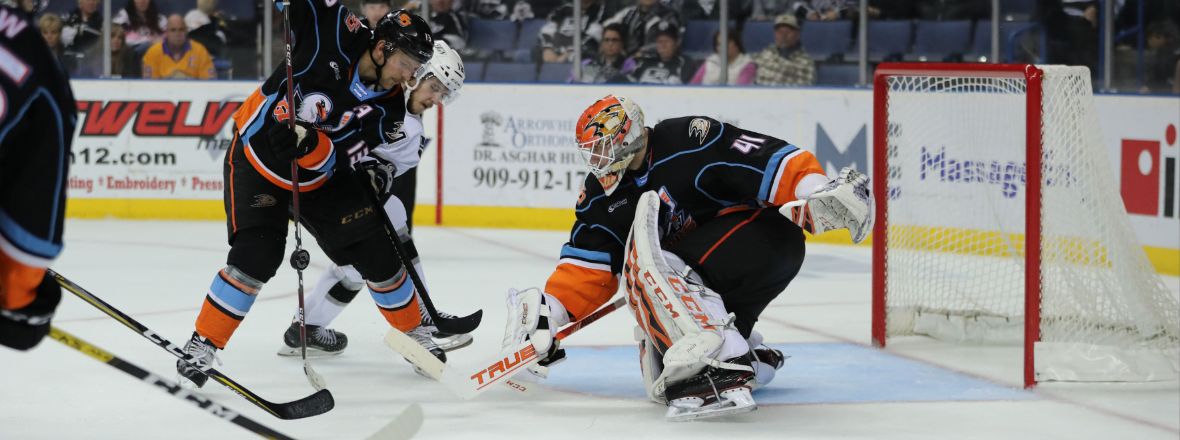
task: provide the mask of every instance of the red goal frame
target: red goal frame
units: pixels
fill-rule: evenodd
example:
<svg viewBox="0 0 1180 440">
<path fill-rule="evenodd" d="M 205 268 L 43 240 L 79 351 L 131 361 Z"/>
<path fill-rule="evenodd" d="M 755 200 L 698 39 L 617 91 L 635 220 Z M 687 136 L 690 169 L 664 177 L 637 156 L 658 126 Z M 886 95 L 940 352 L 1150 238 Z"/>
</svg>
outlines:
<svg viewBox="0 0 1180 440">
<path fill-rule="evenodd" d="M 873 81 L 873 191 L 876 208 L 874 222 L 872 260 L 872 340 L 874 345 L 881 348 L 886 347 L 886 278 L 888 191 L 887 143 L 888 105 L 887 78 L 902 76 L 992 77 L 1023 78 L 1026 82 L 1026 134 L 1025 138 L 1027 173 L 1025 200 L 1025 311 L 1023 361 L 1025 388 L 1033 387 L 1036 383 L 1033 346 L 1040 340 L 1041 272 L 1040 259 L 1041 250 L 1042 134 L 1042 87 L 1043 71 L 1035 66 L 1027 64 L 882 63 L 875 71 Z"/>
</svg>

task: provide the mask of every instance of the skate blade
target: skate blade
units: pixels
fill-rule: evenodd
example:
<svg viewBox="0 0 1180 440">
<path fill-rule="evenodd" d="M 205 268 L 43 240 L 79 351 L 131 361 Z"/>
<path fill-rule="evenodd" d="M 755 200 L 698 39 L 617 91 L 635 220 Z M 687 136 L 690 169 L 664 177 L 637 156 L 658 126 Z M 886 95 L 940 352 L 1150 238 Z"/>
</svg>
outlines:
<svg viewBox="0 0 1180 440">
<path fill-rule="evenodd" d="M 665 416 L 666 420 L 677 422 L 720 417 L 750 412 L 756 410 L 757 406 L 748 389 L 740 389 L 722 392 L 723 400 L 712 404 L 698 407 L 669 405 Z"/>
<path fill-rule="evenodd" d="M 343 350 L 334 352 L 323 351 L 312 347 L 307 347 L 307 358 L 317 358 L 337 356 L 341 354 Z M 277 351 L 276 355 L 287 357 L 301 357 L 301 349 L 298 347 L 291 347 L 283 346 Z"/>
<path fill-rule="evenodd" d="M 446 352 L 450 352 L 456 350 L 466 347 L 472 344 L 473 340 L 472 336 L 468 334 L 457 334 L 459 335 L 454 335 L 444 338 L 438 338 L 434 339 L 437 346 Z"/>
</svg>

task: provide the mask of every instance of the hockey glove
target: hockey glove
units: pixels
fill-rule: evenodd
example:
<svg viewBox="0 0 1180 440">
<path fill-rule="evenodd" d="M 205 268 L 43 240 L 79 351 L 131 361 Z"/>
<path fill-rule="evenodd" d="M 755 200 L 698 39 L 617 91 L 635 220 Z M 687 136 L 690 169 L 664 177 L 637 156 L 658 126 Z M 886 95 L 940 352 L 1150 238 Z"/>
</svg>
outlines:
<svg viewBox="0 0 1180 440">
<path fill-rule="evenodd" d="M 267 129 L 267 141 L 271 151 L 278 160 L 289 161 L 304 157 L 317 147 L 319 137 L 313 125 L 297 120 L 295 130 L 291 130 L 286 123 L 276 123 Z"/>
<path fill-rule="evenodd" d="M 845 167 L 837 178 L 815 190 L 806 200 L 798 200 L 783 205 L 780 209 L 781 213 L 807 231 L 813 234 L 819 234 L 829 230 L 845 228 L 849 230 L 852 240 L 856 243 L 863 241 L 872 228 L 873 218 L 873 203 L 868 186 L 869 178 L 856 170 Z"/>
<path fill-rule="evenodd" d="M 31 303 L 22 308 L 14 310 L 0 309 L 0 344 L 18 350 L 27 350 L 35 347 L 49 331 L 50 321 L 61 298 L 61 288 L 55 279 L 46 274 L 36 290 L 36 297 Z"/>
<path fill-rule="evenodd" d="M 363 172 L 367 175 L 370 185 L 374 192 L 380 200 L 386 200 L 392 193 L 393 182 L 397 168 L 393 163 L 378 159 L 364 161 L 357 164 L 357 170 Z"/>
</svg>

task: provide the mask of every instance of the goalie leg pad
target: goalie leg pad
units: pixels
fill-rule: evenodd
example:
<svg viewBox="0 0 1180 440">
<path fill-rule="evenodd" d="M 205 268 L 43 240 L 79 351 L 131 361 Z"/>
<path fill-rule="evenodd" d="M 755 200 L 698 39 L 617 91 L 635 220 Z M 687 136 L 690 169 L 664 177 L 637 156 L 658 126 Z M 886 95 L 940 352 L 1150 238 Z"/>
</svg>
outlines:
<svg viewBox="0 0 1180 440">
<path fill-rule="evenodd" d="M 660 246 L 657 221 L 660 201 L 654 192 L 647 192 L 638 201 L 635 219 L 627 241 L 624 268 L 629 303 L 646 338 L 663 358 L 663 370 L 649 388 L 649 395 L 655 400 L 663 401 L 667 383 L 689 378 L 711 365 L 725 368 L 727 364 L 716 360 L 733 358 L 748 353 L 748 345 L 735 329 L 720 297 L 709 289 L 685 278 L 687 265 L 675 255 L 665 252 Z"/>
</svg>

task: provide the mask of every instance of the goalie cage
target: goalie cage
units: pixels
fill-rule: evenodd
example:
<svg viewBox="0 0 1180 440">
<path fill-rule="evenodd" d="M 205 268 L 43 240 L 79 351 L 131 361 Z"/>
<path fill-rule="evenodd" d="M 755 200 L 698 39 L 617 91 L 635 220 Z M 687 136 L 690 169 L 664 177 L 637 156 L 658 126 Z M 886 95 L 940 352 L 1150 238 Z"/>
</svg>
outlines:
<svg viewBox="0 0 1180 440">
<path fill-rule="evenodd" d="M 1143 381 L 1175 379 L 1180 368 L 1180 308 L 1150 264 L 1132 231 L 1102 141 L 1092 100 L 1089 69 L 1082 67 L 1018 65 L 885 63 L 874 75 L 874 195 L 877 208 L 873 238 L 873 343 L 884 348 L 887 336 L 924 335 L 947 341 L 971 343 L 1023 343 L 1024 383 L 1028 388 L 1040 381 Z"/>
</svg>

